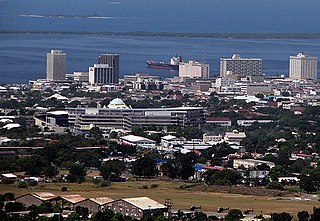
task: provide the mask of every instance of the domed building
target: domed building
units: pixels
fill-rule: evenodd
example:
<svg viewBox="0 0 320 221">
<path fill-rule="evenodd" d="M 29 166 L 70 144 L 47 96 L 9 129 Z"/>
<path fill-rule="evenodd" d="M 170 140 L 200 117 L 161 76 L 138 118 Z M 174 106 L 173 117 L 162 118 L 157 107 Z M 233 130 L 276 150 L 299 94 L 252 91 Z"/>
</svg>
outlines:
<svg viewBox="0 0 320 221">
<path fill-rule="evenodd" d="M 129 109 L 129 107 L 124 103 L 122 99 L 116 98 L 114 99 L 109 103 L 108 108 L 118 108 L 125 109 Z"/>
</svg>

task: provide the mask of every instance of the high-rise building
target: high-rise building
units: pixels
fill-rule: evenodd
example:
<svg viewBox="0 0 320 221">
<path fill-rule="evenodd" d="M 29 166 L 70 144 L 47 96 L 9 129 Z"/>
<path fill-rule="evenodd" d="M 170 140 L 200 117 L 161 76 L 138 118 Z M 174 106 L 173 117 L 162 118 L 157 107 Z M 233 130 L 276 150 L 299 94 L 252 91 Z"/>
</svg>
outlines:
<svg viewBox="0 0 320 221">
<path fill-rule="evenodd" d="M 296 56 L 290 56 L 290 64 L 289 77 L 292 79 L 309 79 L 316 80 L 317 78 L 317 57 L 308 56 L 301 52 Z"/>
<path fill-rule="evenodd" d="M 112 75 L 113 75 L 112 79 L 114 79 L 114 82 L 111 82 L 117 84 L 119 81 L 119 55 L 117 54 L 101 54 L 99 57 L 99 64 L 108 64 L 110 68 L 111 66 L 113 69 Z"/>
<path fill-rule="evenodd" d="M 210 65 L 208 64 L 194 61 L 191 61 L 187 62 L 180 62 L 179 65 L 179 77 L 198 78 L 209 78 L 210 70 Z"/>
<path fill-rule="evenodd" d="M 238 54 L 233 54 L 232 58 L 221 58 L 220 61 L 220 76 L 223 77 L 233 78 L 234 79 L 239 80 L 246 77 L 250 76 L 253 80 L 254 81 L 259 80 L 262 76 L 262 59 L 258 58 L 243 58 Z"/>
<path fill-rule="evenodd" d="M 46 79 L 51 81 L 60 80 L 64 80 L 66 76 L 66 54 L 61 51 L 63 50 L 51 50 L 51 52 L 49 53 L 47 53 L 47 68 L 46 70 L 47 74 Z"/>
<path fill-rule="evenodd" d="M 114 70 L 114 68 L 109 66 L 108 64 L 94 64 L 94 66 L 93 67 L 89 67 L 89 83 L 92 85 L 98 85 L 113 84 L 118 83 L 118 79 L 115 79 Z"/>
</svg>

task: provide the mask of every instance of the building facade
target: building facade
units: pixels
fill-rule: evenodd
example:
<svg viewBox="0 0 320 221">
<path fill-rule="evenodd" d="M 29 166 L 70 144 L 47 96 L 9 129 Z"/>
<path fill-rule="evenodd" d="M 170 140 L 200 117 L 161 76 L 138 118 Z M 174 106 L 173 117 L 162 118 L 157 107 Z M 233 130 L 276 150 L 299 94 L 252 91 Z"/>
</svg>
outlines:
<svg viewBox="0 0 320 221">
<path fill-rule="evenodd" d="M 223 77 L 233 78 L 234 79 L 239 80 L 242 78 L 248 77 L 248 76 L 252 77 L 252 81 L 258 81 L 261 79 L 262 75 L 262 59 L 258 58 L 243 58 L 238 54 L 233 54 L 232 58 L 221 58 L 220 61 L 220 76 Z"/>
<path fill-rule="evenodd" d="M 237 168 L 241 167 L 248 168 L 253 168 L 258 166 L 259 165 L 265 164 L 272 168 L 275 166 L 275 163 L 268 161 L 259 160 L 251 159 L 234 159 L 233 162 L 233 168 Z"/>
<path fill-rule="evenodd" d="M 110 210 L 114 212 L 118 212 L 126 216 L 129 216 L 136 219 L 142 219 L 142 218 L 147 216 L 151 216 L 154 214 L 162 214 L 162 215 L 168 211 L 168 210 L 166 206 L 155 201 L 147 197 L 138 197 L 136 198 L 128 198 L 116 200 L 106 204 L 105 208 Z"/>
<path fill-rule="evenodd" d="M 209 78 L 210 70 L 210 65 L 208 64 L 194 61 L 190 61 L 186 63 L 184 62 L 180 62 L 179 65 L 179 77 L 196 78 Z"/>
<path fill-rule="evenodd" d="M 114 68 L 109 66 L 108 64 L 94 64 L 94 66 L 93 67 L 89 67 L 89 83 L 92 85 L 97 85 L 114 84 L 118 84 L 118 77 L 117 79 L 114 75 Z"/>
<path fill-rule="evenodd" d="M 118 84 L 119 82 L 119 71 L 120 67 L 119 62 L 119 54 L 101 54 L 99 57 L 99 64 L 106 64 L 113 68 L 112 71 L 111 76 L 112 74 L 112 79 L 114 79 L 114 82 L 112 83 Z"/>
<path fill-rule="evenodd" d="M 149 126 L 153 125 L 166 126 L 198 126 L 204 122 L 204 118 L 205 110 L 200 107 L 188 107 L 166 108 L 131 109 L 120 103 L 119 99 L 113 99 L 116 101 L 111 101 L 108 108 L 87 108 L 81 107 L 68 109 L 68 117 L 70 129 L 74 132 L 81 132 L 82 130 L 89 129 L 93 127 L 123 129 L 130 129 L 134 126 Z"/>
<path fill-rule="evenodd" d="M 51 50 L 51 52 L 49 53 L 47 53 L 47 65 L 46 72 L 47 74 L 46 79 L 50 81 L 60 80 L 64 80 L 66 76 L 66 54 L 61 51 L 63 50 Z"/>
<path fill-rule="evenodd" d="M 308 56 L 301 52 L 296 56 L 290 56 L 290 65 L 289 76 L 291 79 L 295 79 L 299 80 L 304 79 L 309 80 L 307 79 L 316 80 L 317 78 L 317 57 Z"/>
</svg>

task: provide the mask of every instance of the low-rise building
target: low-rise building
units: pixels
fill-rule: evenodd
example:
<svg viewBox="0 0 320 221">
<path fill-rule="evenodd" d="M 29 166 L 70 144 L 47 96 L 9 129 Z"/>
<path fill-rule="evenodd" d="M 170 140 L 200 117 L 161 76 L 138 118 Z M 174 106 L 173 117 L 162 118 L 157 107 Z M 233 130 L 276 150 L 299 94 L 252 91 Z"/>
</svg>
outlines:
<svg viewBox="0 0 320 221">
<path fill-rule="evenodd" d="M 226 127 L 230 127 L 231 125 L 231 119 L 226 117 L 207 117 L 206 120 L 206 124 L 213 124 L 219 126 Z"/>
<path fill-rule="evenodd" d="M 167 207 L 165 205 L 158 203 L 158 202 L 147 197 L 139 197 L 135 198 L 128 198 L 116 200 L 107 204 L 105 208 L 108 209 L 112 210 L 114 212 L 118 212 L 126 216 L 129 216 L 136 219 L 141 219 L 144 217 L 152 215 L 157 213 L 158 214 L 163 214 L 167 211 Z"/>
<path fill-rule="evenodd" d="M 128 135 L 126 136 L 120 137 L 120 142 L 121 140 L 122 144 L 134 146 L 146 148 L 152 148 L 156 146 L 156 141 L 154 141 L 150 139 L 139 136 L 132 135 Z"/>
<path fill-rule="evenodd" d="M 167 147 L 171 147 L 179 145 L 183 145 L 185 141 L 185 139 L 176 137 L 176 136 L 171 135 L 167 135 L 163 137 L 161 137 L 161 146 Z"/>
<path fill-rule="evenodd" d="M 272 120 L 237 120 L 237 124 L 240 126 L 244 126 L 245 127 L 250 126 L 255 123 L 264 124 L 270 123 L 274 121 Z"/>
<path fill-rule="evenodd" d="M 52 193 L 48 192 L 36 192 L 34 193 L 30 193 L 20 196 L 15 199 L 16 202 L 19 202 L 25 204 L 27 208 L 28 207 L 32 205 L 34 205 L 38 206 L 45 202 L 51 202 L 56 200 L 57 198 L 57 196 Z"/>
<path fill-rule="evenodd" d="M 58 200 L 61 201 L 62 209 L 66 209 L 73 210 L 78 206 L 84 205 L 80 203 L 82 203 L 82 202 L 86 200 L 87 199 L 79 195 L 74 194 L 76 195 L 62 195 L 58 197 Z"/>
<path fill-rule="evenodd" d="M 78 203 L 77 202 L 77 206 L 79 206 L 83 207 L 88 208 L 89 212 L 94 214 L 98 212 L 99 211 L 104 211 L 105 209 L 106 204 L 107 204 L 113 201 L 114 200 L 108 197 L 98 197 L 96 198 L 90 198 L 82 201 Z"/>
<path fill-rule="evenodd" d="M 204 122 L 204 108 L 200 107 L 186 107 L 164 108 L 128 108 L 121 99 L 114 99 L 107 108 L 88 108 L 82 107 L 72 108 L 68 108 L 68 119 L 70 128 L 73 132 L 80 133 L 86 128 L 99 127 L 121 129 L 130 129 L 134 126 L 146 126 L 157 125 L 165 127 L 166 126 L 198 126 Z"/>
<path fill-rule="evenodd" d="M 249 168 L 254 168 L 258 166 L 258 165 L 265 164 L 269 166 L 271 168 L 275 166 L 275 163 L 268 161 L 259 160 L 251 159 L 234 159 L 233 162 L 233 168 L 237 168 L 236 169 L 240 167 Z"/>
<path fill-rule="evenodd" d="M 246 136 L 245 132 L 240 132 L 236 130 L 235 130 L 231 132 L 226 132 L 224 138 L 227 142 L 231 143 L 240 144 L 241 141 L 245 138 L 246 138 Z"/>
</svg>

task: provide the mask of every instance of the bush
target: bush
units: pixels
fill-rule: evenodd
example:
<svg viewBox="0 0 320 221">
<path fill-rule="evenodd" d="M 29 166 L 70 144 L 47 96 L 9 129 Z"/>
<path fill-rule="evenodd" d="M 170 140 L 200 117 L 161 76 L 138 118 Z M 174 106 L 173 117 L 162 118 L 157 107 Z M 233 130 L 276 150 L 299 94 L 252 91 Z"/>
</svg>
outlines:
<svg viewBox="0 0 320 221">
<path fill-rule="evenodd" d="M 220 180 L 215 180 L 213 184 L 213 185 L 224 186 L 230 186 L 233 184 L 228 180 L 222 179 L 224 180 L 218 179 Z"/>
<path fill-rule="evenodd" d="M 232 209 L 232 211 L 231 209 L 225 217 L 226 220 L 229 221 L 234 221 L 239 220 L 244 217 L 241 211 L 242 210 L 236 209 Z"/>
<path fill-rule="evenodd" d="M 18 188 L 27 188 L 27 184 L 24 182 L 19 182 L 18 184 Z"/>
<path fill-rule="evenodd" d="M 34 180 L 32 180 L 28 182 L 27 185 L 33 187 L 38 185 L 38 182 Z"/>
<path fill-rule="evenodd" d="M 13 179 L 3 178 L 5 179 L 2 179 L 1 183 L 4 184 L 12 184 L 16 181 Z"/>
<path fill-rule="evenodd" d="M 64 191 L 68 191 L 68 188 L 64 186 L 64 187 L 61 188 L 61 191 L 66 192 Z"/>
<path fill-rule="evenodd" d="M 284 186 L 280 183 L 276 182 L 271 182 L 265 187 L 268 189 L 283 190 L 284 190 Z"/>
<path fill-rule="evenodd" d="M 100 185 L 103 180 L 104 179 L 93 179 L 93 183 L 96 185 Z"/>
<path fill-rule="evenodd" d="M 5 212 L 11 212 L 24 211 L 26 208 L 24 204 L 19 202 L 8 202 L 5 206 Z"/>
<path fill-rule="evenodd" d="M 151 188 L 154 189 L 158 187 L 160 185 L 158 184 L 151 184 Z"/>
<path fill-rule="evenodd" d="M 143 185 L 142 188 L 144 189 L 148 189 L 149 188 L 148 185 Z"/>
<path fill-rule="evenodd" d="M 102 187 L 107 187 L 111 186 L 111 182 L 107 180 L 104 180 L 100 182 L 99 186 Z"/>
</svg>

